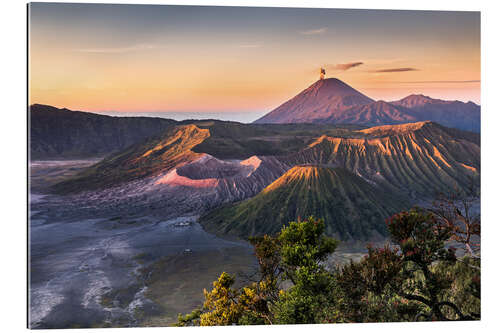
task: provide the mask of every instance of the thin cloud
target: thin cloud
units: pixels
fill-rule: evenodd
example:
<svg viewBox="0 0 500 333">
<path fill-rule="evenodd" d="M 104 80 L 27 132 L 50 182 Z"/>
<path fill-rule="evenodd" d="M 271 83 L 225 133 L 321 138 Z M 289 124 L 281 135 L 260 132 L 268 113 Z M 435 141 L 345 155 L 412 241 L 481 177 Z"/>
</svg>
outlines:
<svg viewBox="0 0 500 333">
<path fill-rule="evenodd" d="M 404 67 L 400 68 L 394 68 L 382 69 L 371 71 L 373 73 L 384 73 L 399 72 L 418 71 L 418 69 L 409 67 Z"/>
<path fill-rule="evenodd" d="M 327 30 L 326 26 L 321 28 L 308 30 L 298 32 L 302 35 L 317 35 L 325 33 Z"/>
<path fill-rule="evenodd" d="M 74 50 L 77 52 L 86 53 L 96 53 L 107 54 L 126 53 L 144 50 L 149 50 L 158 48 L 158 46 L 157 45 L 149 44 L 136 44 L 138 45 L 134 45 L 125 47 L 102 48 L 92 48 L 78 49 Z"/>
<path fill-rule="evenodd" d="M 237 46 L 240 48 L 259 48 L 263 46 L 260 44 L 242 44 Z"/>
<path fill-rule="evenodd" d="M 479 83 L 482 81 L 478 80 L 443 80 L 441 81 L 438 80 L 434 81 L 391 81 L 394 83 Z"/>
<path fill-rule="evenodd" d="M 345 71 L 355 67 L 357 67 L 363 64 L 363 62 L 352 62 L 348 63 L 343 63 L 332 65 L 325 66 L 330 70 L 340 70 Z"/>
<path fill-rule="evenodd" d="M 375 65 L 386 66 L 390 64 L 401 63 L 407 63 L 408 61 L 408 59 L 404 58 L 364 58 L 366 63 L 374 64 Z"/>
</svg>

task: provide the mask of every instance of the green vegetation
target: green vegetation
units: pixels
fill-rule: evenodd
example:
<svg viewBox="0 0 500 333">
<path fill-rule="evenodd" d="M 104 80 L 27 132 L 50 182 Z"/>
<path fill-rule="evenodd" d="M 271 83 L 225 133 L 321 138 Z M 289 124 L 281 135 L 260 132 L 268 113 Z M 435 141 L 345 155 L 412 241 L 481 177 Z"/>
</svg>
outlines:
<svg viewBox="0 0 500 333">
<path fill-rule="evenodd" d="M 265 234 L 274 234 L 280 231 L 285 224 L 298 218 L 313 215 L 323 216 L 326 222 L 325 230 L 328 235 L 335 235 L 344 240 L 353 239 L 371 239 L 377 236 L 386 235 L 387 231 L 384 220 L 396 212 L 409 207 L 410 203 L 388 192 L 383 191 L 345 169 L 314 166 L 298 166 L 293 168 L 267 187 L 256 196 L 245 201 L 220 208 L 210 212 L 200 219 L 200 223 L 209 231 L 221 234 L 228 234 L 246 238 L 246 237 Z"/>
<path fill-rule="evenodd" d="M 186 315 L 179 315 L 177 326 L 200 325 L 224 325 L 367 322 L 474 320 L 480 320 L 480 260 L 476 252 L 457 259 L 455 248 L 448 246 L 450 241 L 458 241 L 466 246 L 467 239 L 457 237 L 457 230 L 444 219 L 433 212 L 417 208 L 396 214 L 387 221 L 392 243 L 380 248 L 368 247 L 368 253 L 358 262 L 354 262 L 330 271 L 325 268 L 324 261 L 337 248 L 337 241 L 324 235 L 325 225 L 323 220 L 310 217 L 304 221 L 291 222 L 275 237 L 266 235 L 250 238 L 260 269 L 258 278 L 242 287 L 236 287 L 236 278 L 224 271 L 214 283 L 210 291 L 205 290 L 203 306 Z M 459 218 L 463 213 L 457 208 L 455 218 Z M 473 222 L 463 222 L 467 229 Z M 472 233 L 479 237 L 479 229 Z"/>
</svg>

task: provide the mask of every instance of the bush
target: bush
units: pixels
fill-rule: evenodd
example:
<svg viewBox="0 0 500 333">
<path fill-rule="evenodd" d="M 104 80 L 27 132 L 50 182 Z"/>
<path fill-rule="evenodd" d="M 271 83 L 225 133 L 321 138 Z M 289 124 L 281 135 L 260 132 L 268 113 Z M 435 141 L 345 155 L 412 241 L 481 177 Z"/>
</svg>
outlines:
<svg viewBox="0 0 500 333">
<path fill-rule="evenodd" d="M 204 290 L 205 300 L 203 308 L 185 316 L 179 315 L 178 325 L 285 324 L 437 320 L 475 320 L 480 318 L 480 273 L 478 257 L 467 257 L 457 261 L 454 248 L 446 246 L 447 242 L 456 238 L 456 230 L 448 223 L 431 212 L 416 209 L 406 212 L 401 212 L 388 219 L 387 226 L 393 243 L 380 248 L 368 247 L 368 253 L 359 263 L 352 262 L 332 272 L 327 270 L 323 264 L 326 258 L 335 251 L 338 242 L 324 235 L 325 225 L 323 220 L 310 217 L 304 221 L 290 222 L 276 237 L 266 236 L 251 238 L 260 267 L 260 278 L 239 289 L 233 289 L 234 277 L 223 272 L 210 292 Z"/>
</svg>

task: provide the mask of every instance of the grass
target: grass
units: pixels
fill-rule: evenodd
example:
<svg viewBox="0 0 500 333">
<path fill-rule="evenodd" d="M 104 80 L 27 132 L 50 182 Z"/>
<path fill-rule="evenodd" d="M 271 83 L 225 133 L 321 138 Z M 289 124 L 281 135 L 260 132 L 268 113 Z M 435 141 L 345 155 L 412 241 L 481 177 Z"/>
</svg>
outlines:
<svg viewBox="0 0 500 333">
<path fill-rule="evenodd" d="M 344 169 L 312 166 L 301 166 L 293 168 L 267 187 L 256 196 L 244 201 L 217 209 L 200 218 L 200 223 L 210 231 L 220 234 L 231 234 L 241 237 L 245 237 L 261 234 L 274 234 L 280 231 L 288 222 L 314 215 L 324 218 L 326 225 L 326 232 L 343 240 L 352 238 L 359 239 L 371 239 L 373 230 L 383 236 L 386 232 L 384 220 L 392 214 L 402 209 L 409 208 L 409 203 L 379 189 L 368 183 L 361 178 Z"/>
</svg>

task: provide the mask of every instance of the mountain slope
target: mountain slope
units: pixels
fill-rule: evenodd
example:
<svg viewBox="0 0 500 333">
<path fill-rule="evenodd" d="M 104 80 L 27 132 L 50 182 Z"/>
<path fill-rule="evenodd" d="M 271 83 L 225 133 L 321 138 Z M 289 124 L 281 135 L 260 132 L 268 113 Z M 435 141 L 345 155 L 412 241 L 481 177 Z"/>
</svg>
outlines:
<svg viewBox="0 0 500 333">
<path fill-rule="evenodd" d="M 208 129 L 201 129 L 194 125 L 184 125 L 173 128 L 157 138 L 153 138 L 141 144 L 136 144 L 125 150 L 110 156 L 100 162 L 69 179 L 53 186 L 52 191 L 59 193 L 67 193 L 85 190 L 92 190 L 157 175 L 180 165 L 194 161 L 203 155 L 191 150 L 211 135 Z"/>
<path fill-rule="evenodd" d="M 342 124 L 375 125 L 396 124 L 414 122 L 419 120 L 418 116 L 411 110 L 402 106 L 398 106 L 382 101 L 378 101 L 367 104 L 355 106 L 341 112 L 333 114 L 327 118 L 319 120 L 318 121 L 322 123 Z"/>
<path fill-rule="evenodd" d="M 224 137 L 221 129 L 216 141 L 206 144 L 213 138 L 212 127 L 200 128 L 202 123 L 178 126 L 159 136 L 115 154 L 75 176 L 55 185 L 52 189 L 58 193 L 65 193 L 101 189 L 139 179 L 165 175 L 175 168 L 180 176 L 198 180 L 209 179 L 219 190 L 221 197 L 242 199 L 256 193 L 292 167 L 305 164 L 328 165 L 344 168 L 372 183 L 392 191 L 415 198 L 435 196 L 436 192 L 449 191 L 454 188 L 468 189 L 471 179 L 478 180 L 480 172 L 480 142 L 478 134 L 444 127 L 433 122 L 419 122 L 399 125 L 386 125 L 359 130 L 339 131 L 340 136 L 330 134 L 317 137 L 307 145 L 299 143 L 291 154 L 286 146 L 283 154 L 257 157 L 259 166 L 247 177 L 232 177 L 231 172 L 235 175 L 246 173 L 240 163 L 234 160 L 200 159 L 211 155 L 206 152 L 218 152 L 231 151 L 233 146 L 241 144 L 240 148 L 251 147 L 260 148 L 249 141 L 245 143 L 232 137 Z M 270 141 L 281 142 L 281 132 L 275 137 L 266 137 Z"/>
<path fill-rule="evenodd" d="M 365 179 L 386 187 L 390 191 L 402 192 L 415 198 L 423 197 L 431 197 L 441 191 L 449 191 L 455 188 L 464 189 L 469 188 L 471 179 L 479 180 L 480 170 L 480 143 L 478 134 L 447 128 L 432 122 L 408 123 L 410 124 L 378 126 L 358 131 L 358 137 L 337 137 L 323 136 L 319 138 L 307 148 L 295 154 L 291 154 L 283 158 L 284 162 L 292 165 L 305 164 L 327 164 L 345 168 Z"/>
<path fill-rule="evenodd" d="M 60 109 L 50 106 L 35 104 L 30 107 L 31 129 L 30 152 L 32 160 L 55 159 L 95 158 L 103 157 L 162 134 L 169 129 L 175 126 L 194 124 L 201 129 L 209 129 L 211 134 L 209 138 L 196 147 L 196 152 L 209 154 L 217 158 L 230 159 L 245 159 L 255 155 L 276 155 L 293 152 L 305 147 L 318 136 L 318 132 L 331 135 L 347 131 L 353 128 L 364 128 L 362 126 L 319 124 L 244 124 L 236 122 L 213 120 L 191 120 L 177 121 L 161 118 L 137 117 L 114 117 L 101 115 L 88 112 L 73 111 L 66 109 Z"/>
<path fill-rule="evenodd" d="M 319 80 L 293 98 L 289 100 L 253 123 L 283 123 L 312 122 L 316 120 L 326 118 L 336 113 L 347 109 L 353 106 L 363 105 L 373 102 L 373 100 L 354 89 L 345 83 L 335 78 L 328 78 L 330 79 Z"/>
<path fill-rule="evenodd" d="M 391 102 L 391 104 L 404 107 L 412 110 L 418 120 L 428 120 L 436 122 L 448 127 L 452 127 L 464 130 L 479 132 L 480 130 L 480 113 L 481 107 L 473 102 L 450 101 L 435 99 L 422 95 L 410 95 L 400 100 Z"/>
<path fill-rule="evenodd" d="M 213 137 L 212 130 L 222 139 L 225 132 L 229 143 L 237 137 L 223 130 L 225 125 L 215 129 L 204 121 L 172 128 L 160 136 L 130 147 L 105 159 L 99 163 L 52 187 L 53 192 L 60 194 L 75 194 L 70 201 L 76 198 L 105 210 L 136 213 L 152 210 L 159 216 L 170 218 L 179 214 L 199 215 L 215 209 L 199 220 L 208 231 L 242 237 L 256 234 L 277 232 L 287 222 L 313 214 L 326 220 L 328 233 L 343 239 L 373 239 L 385 232 L 384 218 L 396 211 L 408 208 L 410 204 L 433 198 L 438 191 L 444 192 L 469 188 L 471 179 L 477 182 L 480 177 L 480 134 L 448 128 L 431 122 L 421 122 L 328 132 L 292 153 L 272 156 L 253 156 L 247 159 L 220 159 L 197 149 Z M 217 152 L 227 145 L 217 142 L 204 148 L 217 146 Z M 252 128 L 232 127 L 238 133 L 238 128 L 256 134 Z M 266 139 L 272 141 L 277 138 L 272 136 Z M 284 133 L 277 132 L 278 139 Z"/>
<path fill-rule="evenodd" d="M 275 156 L 285 155 L 302 150 L 317 138 L 318 132 L 333 135 L 343 134 L 362 127 L 304 124 L 257 125 L 211 120 L 191 120 L 181 122 L 161 135 L 150 138 L 112 155 L 81 173 L 65 180 L 51 189 L 54 192 L 62 194 L 104 189 L 117 185 L 145 178 L 152 178 L 163 175 L 170 179 L 177 179 L 175 172 L 182 176 L 186 173 L 187 178 L 199 180 L 207 179 L 207 183 L 213 184 L 218 190 L 218 195 L 223 201 L 229 198 L 242 199 L 255 194 L 285 172 L 290 167 L 280 162 Z M 242 164 L 247 160 L 258 160 L 259 168 L 246 177 L 233 177 L 232 172 L 236 175 L 242 174 Z M 196 184 L 184 178 L 180 183 L 187 184 Z M 157 155 L 157 150 L 161 150 L 160 159 Z M 155 153 L 146 154 L 149 150 Z M 159 147 L 165 147 L 165 152 Z"/>
<path fill-rule="evenodd" d="M 329 124 L 349 124 L 373 126 L 380 125 L 399 124 L 420 121 L 433 121 L 445 126 L 476 132 L 480 132 L 480 106 L 472 102 L 464 103 L 460 101 L 448 101 L 432 98 L 422 95 L 410 95 L 400 100 L 391 102 L 379 101 L 374 101 L 336 78 L 319 80 L 296 96 L 254 122 L 255 123 L 306 123 Z"/>
<path fill-rule="evenodd" d="M 74 158 L 97 157 L 121 150 L 131 145 L 158 134 L 173 126 L 175 121 L 166 119 L 142 117 L 114 117 L 95 114 L 87 112 L 72 111 L 67 109 L 60 109 L 45 105 L 35 104 L 30 106 L 30 149 L 31 159 L 64 158 Z"/>
<path fill-rule="evenodd" d="M 370 239 L 386 233 L 384 219 L 401 209 L 408 207 L 408 203 L 370 184 L 361 178 L 342 168 L 330 168 L 318 166 L 295 166 L 268 186 L 256 196 L 245 201 L 217 209 L 200 218 L 200 223 L 208 230 L 212 232 L 244 237 L 262 234 L 275 234 L 285 225 L 292 221 L 314 215 L 325 219 L 327 233 L 339 237 L 344 240 L 353 239 Z"/>
</svg>

